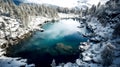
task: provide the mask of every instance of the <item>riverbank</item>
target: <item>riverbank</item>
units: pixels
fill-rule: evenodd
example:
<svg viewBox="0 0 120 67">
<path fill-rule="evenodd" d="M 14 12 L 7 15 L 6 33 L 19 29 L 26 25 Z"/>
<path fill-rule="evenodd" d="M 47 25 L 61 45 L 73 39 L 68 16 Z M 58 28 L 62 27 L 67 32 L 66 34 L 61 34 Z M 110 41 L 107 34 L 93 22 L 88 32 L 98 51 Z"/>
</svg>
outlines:
<svg viewBox="0 0 120 67">
<path fill-rule="evenodd" d="M 54 21 L 59 20 L 65 18 L 70 18 L 75 17 L 78 15 L 64 14 L 60 13 L 59 15 L 58 13 L 59 17 L 55 18 L 41 17 L 43 16 L 33 17 L 35 16 L 31 17 L 30 21 L 31 19 L 30 23 L 29 23 L 27 28 L 22 28 L 20 23 L 19 23 L 17 19 L 13 19 L 9 17 L 1 16 L 0 19 L 0 30 L 1 28 L 0 32 L 1 36 L 0 34 L 0 56 L 1 60 L 0 58 L 1 61 L 0 62 L 3 64 L 0 64 L 0 65 L 4 67 L 8 66 L 6 67 L 17 65 L 14 63 L 18 63 L 18 66 L 25 66 L 27 65 L 26 61 L 18 61 L 21 59 L 17 60 L 14 58 L 9 59 L 9 58 L 4 56 L 5 52 L 6 53 L 5 49 L 12 45 L 14 45 L 18 43 L 22 40 L 28 37 L 32 34 L 32 32 L 37 30 L 44 31 L 41 27 L 42 27 L 42 25 L 49 21 Z M 31 65 L 34 66 L 34 64 Z M 21 60 L 23 60 L 22 58 Z M 7 61 L 9 62 L 6 62 Z"/>
</svg>

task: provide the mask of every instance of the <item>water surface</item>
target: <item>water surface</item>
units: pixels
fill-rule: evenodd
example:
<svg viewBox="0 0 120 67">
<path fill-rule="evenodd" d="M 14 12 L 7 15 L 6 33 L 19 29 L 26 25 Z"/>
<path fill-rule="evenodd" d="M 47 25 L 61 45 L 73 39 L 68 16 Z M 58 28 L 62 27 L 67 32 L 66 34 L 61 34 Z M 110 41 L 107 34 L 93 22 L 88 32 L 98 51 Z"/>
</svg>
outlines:
<svg viewBox="0 0 120 67">
<path fill-rule="evenodd" d="M 32 37 L 29 38 L 15 46 L 13 46 L 10 48 L 9 48 L 7 52 L 7 56 L 14 57 L 19 57 L 26 58 L 28 59 L 28 63 L 34 63 L 38 66 L 35 67 L 50 67 L 50 65 L 53 59 L 57 60 L 56 61 L 56 63 L 69 62 L 69 61 L 74 62 L 79 56 L 79 52 L 78 47 L 80 42 L 84 42 L 87 41 L 87 38 L 85 38 L 79 33 L 78 32 L 78 31 L 82 33 L 85 33 L 86 31 L 83 27 L 83 29 L 76 28 L 80 25 L 78 21 L 75 21 L 71 19 L 67 19 L 65 20 L 61 20 L 57 22 L 54 23 L 50 22 L 44 25 L 43 24 L 43 29 L 45 29 L 44 32 L 42 32 L 38 31 L 34 33 Z"/>
</svg>

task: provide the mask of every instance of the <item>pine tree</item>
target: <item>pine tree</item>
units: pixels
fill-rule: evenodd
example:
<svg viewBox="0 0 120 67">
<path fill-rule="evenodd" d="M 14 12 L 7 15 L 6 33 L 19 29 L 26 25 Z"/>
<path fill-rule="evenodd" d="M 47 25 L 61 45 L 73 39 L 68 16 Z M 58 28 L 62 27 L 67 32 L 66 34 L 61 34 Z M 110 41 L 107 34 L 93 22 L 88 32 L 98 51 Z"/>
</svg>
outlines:
<svg viewBox="0 0 120 67">
<path fill-rule="evenodd" d="M 15 5 L 12 0 L 1 0 L 0 3 L 1 6 L 0 7 L 1 7 L 3 11 L 1 11 L 1 14 L 8 16 L 15 19 L 20 19 L 21 22 L 20 22 L 23 26 L 24 27 L 26 28 L 28 26 L 29 22 L 30 18 L 29 20 L 29 16 L 40 16 L 49 17 L 53 17 L 53 18 L 58 16 L 57 13 L 58 12 L 54 9 L 44 5 L 32 4 L 25 4 Z"/>
<path fill-rule="evenodd" d="M 97 6 L 97 8 L 99 8 L 101 4 L 101 2 L 99 2 Z"/>
</svg>

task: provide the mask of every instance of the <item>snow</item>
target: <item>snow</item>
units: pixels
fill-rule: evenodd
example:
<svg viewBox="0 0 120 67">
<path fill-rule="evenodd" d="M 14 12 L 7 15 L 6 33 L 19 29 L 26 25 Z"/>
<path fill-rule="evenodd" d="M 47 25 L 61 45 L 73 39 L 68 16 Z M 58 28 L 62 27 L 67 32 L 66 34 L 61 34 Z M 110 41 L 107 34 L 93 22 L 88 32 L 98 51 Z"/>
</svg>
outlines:
<svg viewBox="0 0 120 67">
<path fill-rule="evenodd" d="M 81 61 L 83 60 L 77 59 L 76 62 L 77 63 L 79 67 L 104 67 L 102 65 L 93 63 L 88 63 Z"/>
<path fill-rule="evenodd" d="M 113 62 L 114 64 L 118 64 L 119 66 L 120 62 L 120 57 L 116 58 Z"/>
<path fill-rule="evenodd" d="M 90 28 L 95 31 L 93 32 L 97 34 L 95 35 L 99 35 L 97 36 L 94 38 L 92 39 L 101 40 L 100 38 L 100 37 L 106 38 L 108 37 L 109 39 L 110 37 L 111 36 L 113 31 L 115 30 L 111 28 L 112 24 L 107 26 L 108 27 L 103 27 L 101 23 L 96 19 L 98 18 L 92 17 L 90 22 L 89 20 L 87 23 L 89 27 Z M 99 38 L 98 36 L 99 36 L 100 36 Z M 106 35 L 107 35 L 107 36 L 106 37 Z"/>
<path fill-rule="evenodd" d="M 70 18 L 79 17 L 79 15 L 71 14 L 59 13 L 58 12 L 58 16 L 61 18 Z"/>
<path fill-rule="evenodd" d="M 22 27 L 21 29 L 19 22 L 16 21 L 16 19 L 8 18 L 10 17 L 0 16 L 0 23 L 1 25 L 4 24 L 5 26 L 5 28 L 2 27 L 4 26 L 1 26 L 0 30 L 0 67 L 18 67 L 22 66 L 29 67 L 33 67 L 34 65 L 29 66 L 26 62 L 28 60 L 24 59 L 19 59 L 18 61 L 18 58 L 16 58 L 6 57 L 2 55 L 6 53 L 4 49 L 7 47 L 4 48 L 1 48 L 1 46 L 5 46 L 3 45 L 10 46 L 6 43 L 8 43 L 7 39 L 6 41 L 5 38 L 4 39 L 6 33 L 6 36 L 14 38 L 17 38 L 17 36 L 22 35 L 26 34 L 25 33 L 24 31 L 25 31 Z M 5 29 L 5 35 L 3 32 L 4 32 Z M 11 30 L 12 34 L 10 32 Z"/>
<path fill-rule="evenodd" d="M 17 37 L 21 38 L 21 36 L 22 36 L 27 33 L 28 33 L 28 30 L 23 30 L 25 29 L 20 27 L 20 23 L 15 20 L 17 19 L 8 18 L 10 17 L 0 16 L 0 23 L 1 25 L 4 24 L 5 26 L 5 28 L 2 27 L 4 26 L 1 26 L 0 30 L 0 67 L 16 67 L 23 66 L 28 67 L 32 67 L 35 65 L 29 65 L 31 66 L 27 65 L 26 61 L 28 60 L 24 59 L 19 59 L 19 60 L 16 58 L 6 57 L 2 55 L 6 53 L 4 49 L 7 47 L 3 48 L 1 48 L 1 46 L 5 46 L 3 45 L 10 46 L 6 43 L 8 43 L 7 39 L 6 41 L 5 38 L 4 39 L 6 33 L 6 36 L 10 37 L 14 39 L 17 39 Z M 5 29 L 5 33 L 2 32 L 4 32 L 4 31 Z"/>
<path fill-rule="evenodd" d="M 110 40 L 106 41 L 102 39 L 108 38 L 109 40 L 112 36 L 113 31 L 115 30 L 110 27 L 115 25 L 113 24 L 109 25 L 108 23 L 107 27 L 103 27 L 101 23 L 98 21 L 96 17 L 92 17 L 90 21 L 87 20 L 88 27 L 93 30 L 95 35 L 90 39 L 94 40 L 98 40 L 102 42 L 98 43 L 94 43 L 86 44 L 84 46 L 82 45 L 79 47 L 86 50 L 81 53 L 81 56 L 82 54 L 83 58 L 78 58 L 76 61 L 76 63 L 69 63 L 71 62 L 64 64 L 63 63 L 64 67 L 77 67 L 81 66 L 82 67 L 104 67 L 100 63 L 104 62 L 105 58 L 103 60 L 102 54 L 105 54 L 102 52 L 106 50 L 106 48 L 113 49 L 111 48 L 115 47 L 108 42 L 112 42 L 117 48 L 115 48 L 115 57 L 114 57 L 115 59 L 113 60 L 113 64 L 118 65 L 120 64 L 119 59 L 120 61 L 120 48 L 119 44 L 116 43 L 117 41 L 120 42 L 120 40 L 118 39 L 112 41 Z M 36 17 L 32 17 L 32 19 L 29 25 L 28 24 L 29 29 L 25 30 L 26 29 L 21 28 L 19 22 L 18 22 L 14 19 L 6 17 L 0 17 L 0 26 L 1 27 L 2 27 L 2 23 L 1 22 L 4 22 L 5 26 L 6 26 L 5 31 L 5 32 L 7 36 L 10 35 L 9 28 L 11 28 L 12 33 L 11 37 L 14 38 L 18 37 L 21 38 L 24 34 L 29 32 L 30 30 L 34 31 L 35 30 L 41 30 L 40 26 L 38 25 L 43 24 L 44 24 L 44 21 L 49 21 L 57 18 Z M 65 5 L 63 2 L 63 0 L 59 1 L 55 0 L 33 0 L 35 1 L 31 0 L 28 0 L 24 1 L 25 3 L 29 2 L 36 3 L 46 3 L 60 6 L 64 7 L 68 7 L 69 8 L 77 6 L 81 3 L 83 5 L 91 6 L 89 5 L 93 4 L 97 5 L 99 1 L 100 1 L 104 4 L 107 0 L 81 0 L 79 3 L 79 4 L 75 1 L 79 1 L 77 0 L 68 0 L 64 1 L 65 3 L 66 1 Z M 26 61 L 27 61 L 26 59 L 22 59 L 7 57 L 3 56 L 4 52 L 5 53 L 4 49 L 0 48 L 0 67 L 7 67 L 18 66 L 25 65 L 25 67 L 29 67 L 30 65 L 30 67 L 34 66 L 34 64 L 28 65 L 27 65 Z M 5 34 L 4 36 L 3 30 L 1 30 L 0 31 L 0 46 L 8 42 L 4 39 Z M 59 17 L 61 17 L 56 19 L 65 18 L 71 18 L 76 16 L 78 15 L 62 14 L 60 12 Z M 5 21 L 4 18 L 7 18 L 8 20 L 9 21 Z M 117 18 L 113 20 L 117 20 L 119 23 L 119 19 Z M 113 65 L 111 65 L 111 67 L 115 66 Z M 56 66 L 59 67 L 63 67 L 61 66 Z M 68 5 L 73 4 L 70 6 Z M 110 11 L 107 12 L 111 13 Z M 95 63 L 91 62 L 94 61 Z M 1 28 L 0 28 L 0 29 L 3 29 Z M 11 24 L 8 24 L 9 23 Z"/>
<path fill-rule="evenodd" d="M 20 27 L 20 23 L 16 20 L 18 19 L 14 19 L 9 17 L 4 16 L 0 16 L 0 67 L 16 67 L 23 66 L 28 67 L 32 67 L 36 66 L 33 64 L 29 64 L 29 65 L 25 62 L 28 60 L 24 59 L 18 58 L 4 57 L 6 56 L 2 55 L 6 53 L 4 49 L 5 48 L 1 48 L 2 45 L 5 45 L 9 47 L 8 43 L 7 45 L 8 41 L 4 39 L 5 35 L 13 39 L 19 39 L 17 38 L 22 39 L 23 39 L 25 34 L 29 33 L 30 31 L 43 30 L 40 25 L 43 25 L 45 21 L 60 20 L 58 19 L 65 18 L 69 18 L 76 17 L 76 15 L 70 14 L 72 15 L 66 14 L 62 14 L 57 18 L 51 18 L 39 16 L 31 16 L 31 20 L 28 25 L 28 28 L 27 29 Z M 2 24 L 6 25 L 5 26 L 5 28 L 3 28 Z M 5 34 L 4 32 L 5 29 Z"/>
<path fill-rule="evenodd" d="M 93 63 L 89 64 L 89 67 L 104 67 L 102 65 L 98 64 L 91 64 Z"/>
<path fill-rule="evenodd" d="M 114 55 L 114 59 L 113 60 L 113 64 L 109 67 L 119 67 L 120 61 L 119 63 L 120 59 L 120 56 L 119 58 L 120 54 L 120 50 L 119 46 L 120 47 L 119 45 L 120 39 L 116 39 L 110 40 L 111 39 L 113 34 L 112 34 L 114 31 L 114 29 L 110 27 L 113 26 L 114 28 L 115 24 L 106 24 L 108 25 L 104 27 L 103 25 L 102 27 L 102 25 L 97 18 L 98 17 L 92 17 L 88 16 L 85 18 L 92 18 L 89 20 L 87 19 L 86 24 L 92 31 L 93 29 L 94 34 L 95 34 L 94 36 L 90 35 L 88 36 L 91 36 L 90 39 L 95 40 L 101 41 L 98 43 L 94 43 L 90 42 L 91 43 L 87 44 L 89 42 L 82 43 L 80 43 L 79 49 L 82 51 L 80 57 L 81 58 L 76 59 L 76 64 L 81 67 L 105 67 L 101 64 L 104 63 L 105 63 L 105 64 L 110 61 L 113 57 L 112 55 Z M 106 59 L 107 58 L 103 56 L 107 56 L 106 53 L 107 53 L 111 55 L 109 57 L 110 57 L 108 61 L 108 58 Z M 114 51 L 116 53 L 114 54 L 112 52 Z M 103 61 L 107 60 L 107 62 L 105 62 Z M 119 21 L 120 20 L 116 21 L 119 22 Z M 91 34 L 90 32 L 89 34 Z M 118 45 L 117 43 L 118 41 Z M 110 53 L 112 53 L 112 54 L 111 54 Z"/>
<path fill-rule="evenodd" d="M 4 49 L 1 49 L 0 47 L 0 58 L 4 53 L 5 55 L 5 53 Z"/>
<path fill-rule="evenodd" d="M 0 58 L 0 67 L 18 67 L 22 66 L 27 67 L 34 67 L 36 65 L 33 64 L 29 65 L 25 62 L 28 61 L 26 59 L 14 58 L 12 58 L 3 56 L 1 57 Z"/>
<path fill-rule="evenodd" d="M 24 2 L 28 3 L 26 2 L 32 3 L 36 3 L 40 4 L 45 3 L 59 6 L 63 7 L 67 7 L 70 8 L 76 6 L 77 0 L 58 0 L 60 1 L 56 0 L 26 0 Z"/>
<path fill-rule="evenodd" d="M 71 62 L 68 62 L 68 63 L 63 66 L 66 67 L 80 67 L 76 64 L 72 64 Z"/>
<path fill-rule="evenodd" d="M 86 56 L 83 52 L 82 56 L 83 54 L 83 61 L 91 61 L 93 59 L 91 58 L 88 56 Z"/>
<path fill-rule="evenodd" d="M 31 3 L 44 4 L 50 4 L 62 7 L 73 8 L 78 6 L 79 8 L 81 6 L 82 9 L 83 5 L 88 7 L 92 7 L 90 6 L 94 4 L 95 5 L 97 5 L 100 1 L 102 5 L 103 4 L 104 4 L 109 0 L 58 0 L 60 1 L 56 0 L 24 0 L 24 3 Z"/>
<path fill-rule="evenodd" d="M 4 39 L 0 39 L 0 46 L 5 43 L 8 42 Z"/>
<path fill-rule="evenodd" d="M 66 18 L 71 18 L 78 17 L 78 15 L 71 14 L 59 13 L 58 14 L 59 17 L 55 18 L 51 18 L 39 16 L 34 17 L 36 16 L 31 16 L 31 18 L 32 18 L 30 23 L 29 23 L 28 27 L 32 30 L 34 29 L 35 30 L 41 30 L 40 25 L 44 24 L 45 20 L 46 21 L 59 20 L 59 19 Z"/>
<path fill-rule="evenodd" d="M 90 48 L 90 44 L 87 42 L 82 42 L 84 43 L 80 43 L 79 49 L 84 51 L 89 49 Z"/>
</svg>

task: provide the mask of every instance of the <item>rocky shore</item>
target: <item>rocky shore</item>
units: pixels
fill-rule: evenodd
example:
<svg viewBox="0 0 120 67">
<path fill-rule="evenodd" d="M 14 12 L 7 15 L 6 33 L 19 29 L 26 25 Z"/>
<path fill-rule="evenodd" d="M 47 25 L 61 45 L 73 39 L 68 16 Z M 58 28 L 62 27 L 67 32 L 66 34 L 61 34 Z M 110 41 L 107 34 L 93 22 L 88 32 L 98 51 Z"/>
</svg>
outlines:
<svg viewBox="0 0 120 67">
<path fill-rule="evenodd" d="M 109 7 L 105 7 L 107 8 L 103 9 L 103 13 L 102 11 L 96 16 L 94 16 L 88 15 L 82 18 L 83 19 L 85 20 L 83 24 L 83 22 L 79 23 L 81 24 L 89 30 L 91 31 L 82 35 L 85 36 L 89 38 L 88 42 L 86 42 L 80 43 L 79 49 L 81 52 L 80 51 L 80 56 L 76 61 L 75 63 L 67 62 L 69 63 L 62 63 L 55 67 L 120 67 L 120 48 L 119 44 L 120 40 L 119 37 L 120 39 L 120 32 L 119 34 L 120 26 L 120 8 L 118 7 L 119 3 L 117 1 L 115 8 Z M 112 4 L 113 2 L 112 0 L 107 3 L 108 5 L 111 1 Z M 80 26 L 79 28 L 81 28 Z"/>
<path fill-rule="evenodd" d="M 104 7 L 102 4 L 101 9 L 98 5 L 96 9 L 95 5 L 91 11 L 88 11 L 88 13 L 92 13 L 79 18 L 78 18 L 80 22 L 80 27 L 78 28 L 82 28 L 84 27 L 91 31 L 84 34 L 82 35 L 85 36 L 89 38 L 88 42 L 86 42 L 80 43 L 79 50 L 80 48 L 80 57 L 78 57 L 78 59 L 74 60 L 77 62 L 71 63 L 72 62 L 64 63 L 60 63 L 60 64 L 56 66 L 55 61 L 54 59 L 53 62 L 51 65 L 53 67 L 120 67 L 120 44 L 120 31 L 119 33 L 120 27 L 120 0 L 111 0 L 104 5 Z M 7 48 L 18 43 L 22 40 L 28 37 L 35 31 L 40 30 L 41 32 L 45 30 L 40 27 L 43 25 L 43 24 L 49 21 L 53 21 L 58 20 L 65 18 L 71 18 L 78 17 L 78 15 L 65 14 L 61 14 L 60 12 L 59 17 L 53 18 L 46 17 L 40 16 L 31 16 L 29 19 L 30 19 L 30 23 L 25 27 L 23 27 L 24 23 L 23 22 L 23 26 L 18 19 L 14 19 L 10 17 L 2 16 L 2 14 L 1 13 L 0 20 L 0 67 L 35 67 L 35 65 L 33 64 L 27 64 L 27 60 L 25 59 L 17 58 L 13 58 L 4 56 L 4 55 L 6 52 L 6 48 Z M 20 13 L 21 16 L 18 18 L 20 18 L 24 19 Z M 5 12 L 1 10 L 1 8 L 0 7 L 0 12 Z M 13 13 L 11 10 L 11 14 Z M 7 11 L 5 14 L 7 15 Z M 92 11 L 93 9 L 93 13 Z M 32 11 L 31 14 L 32 15 Z M 24 17 L 26 17 L 25 15 Z M 87 11 L 86 12 L 87 14 Z"/>
</svg>

